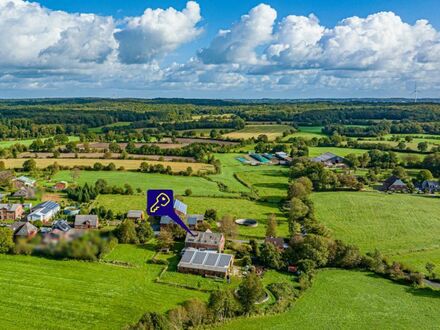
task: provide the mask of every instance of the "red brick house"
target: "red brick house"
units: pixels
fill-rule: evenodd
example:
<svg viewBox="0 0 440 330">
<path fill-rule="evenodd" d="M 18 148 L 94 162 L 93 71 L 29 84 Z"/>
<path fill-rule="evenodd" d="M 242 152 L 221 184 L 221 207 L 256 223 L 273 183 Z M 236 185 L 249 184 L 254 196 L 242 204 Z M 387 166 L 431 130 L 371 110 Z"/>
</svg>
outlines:
<svg viewBox="0 0 440 330">
<path fill-rule="evenodd" d="M 60 181 L 56 183 L 53 187 L 53 189 L 57 191 L 61 191 L 67 189 L 68 185 L 69 184 L 65 181 Z"/>
<path fill-rule="evenodd" d="M 0 204 L 0 220 L 17 220 L 22 218 L 24 211 L 22 204 Z"/>
</svg>

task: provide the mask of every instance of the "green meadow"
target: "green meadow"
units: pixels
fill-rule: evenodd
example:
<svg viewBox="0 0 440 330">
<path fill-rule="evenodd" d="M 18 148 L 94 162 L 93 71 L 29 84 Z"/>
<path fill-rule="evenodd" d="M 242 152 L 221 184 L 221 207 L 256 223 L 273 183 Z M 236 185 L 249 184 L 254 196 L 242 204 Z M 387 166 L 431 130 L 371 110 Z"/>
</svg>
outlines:
<svg viewBox="0 0 440 330">
<path fill-rule="evenodd" d="M 377 248 L 393 260 L 404 262 L 422 271 L 427 261 L 435 263 L 440 267 L 439 259 L 440 251 L 440 202 L 438 198 L 401 194 L 386 194 L 375 192 L 324 192 L 311 195 L 315 205 L 317 219 L 328 227 L 336 238 L 357 245 L 364 252 L 373 251 Z"/>
<path fill-rule="evenodd" d="M 430 329 L 436 329 L 440 323 L 440 303 L 439 305 L 440 291 L 435 292 L 429 289 L 415 289 L 400 285 L 366 272 L 362 272 L 339 270 L 325 270 L 318 272 L 313 285 L 295 304 L 288 312 L 279 315 L 241 318 L 217 327 L 216 329 L 266 330 L 303 329 Z"/>
<path fill-rule="evenodd" d="M 0 307 L 2 311 L 0 318 L 0 327 L 4 329 L 120 329 L 130 323 L 136 322 L 146 311 L 164 312 L 191 298 L 207 299 L 207 294 L 192 290 L 189 290 L 153 283 L 163 267 L 144 263 L 152 256 L 153 251 L 144 247 L 119 245 L 106 259 L 132 262 L 132 267 L 124 267 L 105 263 L 55 260 L 26 256 L 13 256 L 0 254 Z"/>
</svg>

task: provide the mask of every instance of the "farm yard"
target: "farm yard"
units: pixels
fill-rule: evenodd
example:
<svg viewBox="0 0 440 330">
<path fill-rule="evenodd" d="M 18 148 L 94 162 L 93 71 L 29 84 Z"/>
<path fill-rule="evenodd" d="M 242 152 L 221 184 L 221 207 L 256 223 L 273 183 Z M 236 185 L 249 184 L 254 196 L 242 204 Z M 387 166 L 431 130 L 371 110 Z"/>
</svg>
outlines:
<svg viewBox="0 0 440 330">
<path fill-rule="evenodd" d="M 109 101 L 99 117 L 87 112 L 73 124 L 62 124 L 64 111 L 74 118 L 80 107 L 96 106 L 88 103 L 69 105 L 67 110 L 51 105 L 57 123 L 45 126 L 41 120 L 25 135 L 13 127 L 0 131 L 5 137 L 0 143 L 0 190 L 2 201 L 0 208 L 0 307 L 4 312 L 0 318 L 0 327 L 9 329 L 74 328 L 118 329 L 133 325 L 138 328 L 160 328 L 156 322 L 171 322 L 174 329 L 205 328 L 281 329 L 334 327 L 339 328 L 433 328 L 439 321 L 438 293 L 440 260 L 440 147 L 440 135 L 434 122 L 435 110 L 427 119 L 411 104 L 388 120 L 382 104 L 313 103 L 226 106 L 147 103 L 132 100 L 118 102 L 114 109 Z M 148 214 L 146 192 L 150 189 L 173 189 L 175 199 L 170 206 L 195 235 L 188 234 L 168 217 Z M 405 113 L 412 114 L 416 127 L 407 124 Z M 216 310 L 217 306 L 233 306 L 234 311 Z M 8 128 L 12 121 L 2 119 L 0 109 L 0 121 Z M 418 134 L 390 134 L 412 130 Z M 208 314 L 216 318 L 206 325 Z M 355 119 L 350 117 L 352 111 L 357 111 Z"/>
</svg>

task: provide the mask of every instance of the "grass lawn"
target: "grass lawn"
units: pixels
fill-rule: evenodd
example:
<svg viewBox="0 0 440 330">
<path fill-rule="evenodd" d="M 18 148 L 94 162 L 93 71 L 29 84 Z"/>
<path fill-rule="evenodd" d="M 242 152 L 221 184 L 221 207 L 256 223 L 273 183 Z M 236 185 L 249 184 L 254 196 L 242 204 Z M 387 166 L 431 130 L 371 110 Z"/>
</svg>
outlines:
<svg viewBox="0 0 440 330">
<path fill-rule="evenodd" d="M 305 139 L 311 139 L 315 137 L 319 139 L 325 136 L 326 135 L 322 133 L 322 126 L 299 126 L 297 132 L 293 134 L 291 134 L 283 138 L 283 141 L 287 141 L 290 139 L 288 138 L 297 137 L 301 137 Z"/>
<path fill-rule="evenodd" d="M 192 177 L 167 175 L 163 174 L 122 171 L 81 171 L 77 183 L 81 185 L 86 183 L 93 184 L 99 179 L 105 179 L 108 184 L 113 185 L 122 186 L 126 183 L 130 184 L 134 189 L 139 188 L 143 190 L 152 189 L 173 189 L 176 194 L 183 194 L 186 189 L 190 188 L 194 195 L 213 196 L 215 195 L 220 196 L 231 195 L 231 194 L 220 192 L 216 183 L 207 180 L 201 177 L 191 176 Z M 70 171 L 61 171 L 56 174 L 52 180 L 54 182 L 61 180 L 71 181 Z"/>
<path fill-rule="evenodd" d="M 254 228 L 239 226 L 239 233 L 242 235 L 264 238 L 266 229 L 265 225 L 267 221 L 268 216 L 273 213 L 275 214 L 278 222 L 278 235 L 288 235 L 288 227 L 286 219 L 275 204 L 271 203 L 250 201 L 245 199 L 229 198 L 190 197 L 184 197 L 183 201 L 188 204 L 188 212 L 190 213 L 203 214 L 206 210 L 211 208 L 216 209 L 220 219 L 224 214 L 229 214 L 237 218 L 247 218 L 256 219 L 258 222 L 258 226 Z"/>
<path fill-rule="evenodd" d="M 89 128 L 88 131 L 90 132 L 97 133 L 101 133 L 103 128 L 121 127 L 128 126 L 132 123 L 130 122 L 118 122 L 98 127 Z"/>
<path fill-rule="evenodd" d="M 59 158 L 55 159 L 51 158 L 41 158 L 35 159 L 38 168 L 44 168 L 56 162 L 61 166 L 75 167 L 76 166 L 92 166 L 98 162 L 104 165 L 108 165 L 110 163 L 115 163 L 116 168 L 123 167 L 128 170 L 134 170 L 139 169 L 140 164 L 146 161 L 142 160 L 110 159 L 94 159 L 86 158 L 88 159 L 75 158 L 71 159 L 63 158 Z M 152 165 L 161 164 L 165 167 L 170 166 L 174 172 L 184 171 L 191 166 L 194 172 L 201 171 L 206 171 L 213 170 L 213 166 L 208 164 L 202 163 L 178 162 L 168 162 L 152 161 L 150 160 L 146 162 Z M 5 164 L 6 168 L 21 168 L 26 159 L 21 158 L 19 159 L 1 159 Z"/>
<path fill-rule="evenodd" d="M 229 187 L 231 191 L 240 192 L 247 192 L 251 191 L 234 177 L 234 173 L 238 175 L 242 180 L 253 186 L 253 188 L 257 190 L 259 196 L 276 202 L 285 197 L 288 189 L 288 168 L 283 166 L 251 166 L 245 165 L 236 160 L 236 157 L 243 156 L 243 154 L 237 153 L 229 153 L 227 154 L 215 154 L 215 157 L 221 161 L 222 167 L 222 174 L 210 175 L 210 178 L 216 181 L 221 182 Z"/>
<path fill-rule="evenodd" d="M 243 129 L 233 132 L 225 134 L 224 137 L 238 139 L 248 139 L 253 137 L 256 138 L 262 134 L 266 135 L 270 140 L 274 140 L 276 137 L 281 136 L 283 132 L 292 129 L 292 127 L 288 125 L 246 125 Z"/>
<path fill-rule="evenodd" d="M 375 192 L 325 192 L 312 194 L 318 220 L 331 229 L 335 237 L 349 243 L 357 244 L 363 252 L 372 251 L 377 248 L 393 260 L 400 261 L 406 261 L 410 265 L 424 265 L 427 261 L 436 262 L 440 268 L 439 258 L 430 259 L 435 253 L 431 255 L 423 250 L 431 250 L 440 249 L 440 199 L 431 197 L 400 194 L 391 195 Z"/>
<path fill-rule="evenodd" d="M 440 305 L 438 301 L 440 293 L 425 289 L 413 289 L 409 287 L 396 284 L 388 280 L 377 277 L 369 273 L 339 270 L 326 270 L 318 273 L 313 285 L 297 303 L 287 312 L 279 315 L 237 319 L 219 327 L 219 329 L 321 329 L 436 329 L 440 323 Z"/>
<path fill-rule="evenodd" d="M 162 268 L 157 265 L 146 264 L 142 262 L 151 256 L 152 251 L 141 247 L 119 245 L 106 259 L 126 260 L 134 262 L 135 266 L 130 268 L 101 263 L 51 260 L 35 257 L 0 255 L 0 287 L 0 307 L 2 311 L 0 318 L 0 328 L 7 329 L 120 329 L 126 325 L 137 321 L 144 312 L 149 311 L 164 312 L 185 300 L 196 297 L 207 300 L 207 294 L 192 290 L 178 288 L 153 282 Z"/>
</svg>

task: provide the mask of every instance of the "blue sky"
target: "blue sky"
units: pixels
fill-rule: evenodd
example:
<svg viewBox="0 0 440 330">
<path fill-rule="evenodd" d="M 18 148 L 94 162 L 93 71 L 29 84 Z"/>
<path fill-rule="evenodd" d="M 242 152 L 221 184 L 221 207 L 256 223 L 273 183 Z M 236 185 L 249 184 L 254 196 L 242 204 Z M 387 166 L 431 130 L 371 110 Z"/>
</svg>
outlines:
<svg viewBox="0 0 440 330">
<path fill-rule="evenodd" d="M 438 74 L 440 70 L 440 13 L 437 1 L 381 0 L 348 0 L 332 1 L 318 0 L 266 1 L 264 6 L 260 1 L 230 0 L 218 1 L 200 0 L 187 5 L 187 1 L 95 0 L 41 0 L 33 4 L 20 0 L 0 0 L 0 21 L 0 43 L 9 45 L 0 61 L 0 97 L 90 96 L 183 97 L 251 98 L 258 97 L 304 98 L 311 97 L 409 97 L 416 82 L 422 97 L 440 97 Z M 219 37 L 219 30 L 230 30 Z M 148 8 L 152 9 L 147 15 L 143 12 Z M 84 13 L 95 14 L 85 17 Z"/>
</svg>

